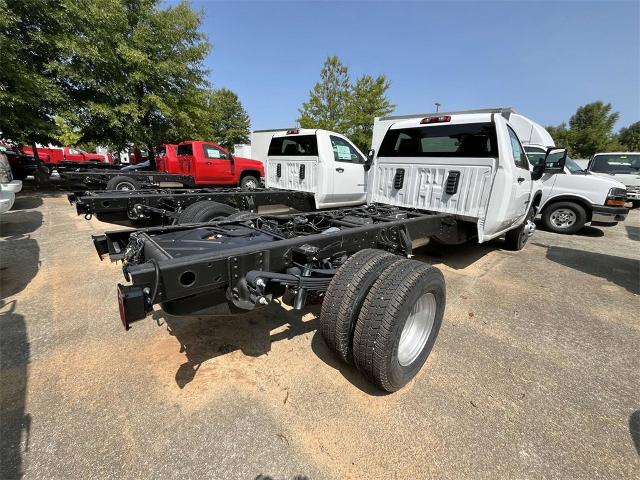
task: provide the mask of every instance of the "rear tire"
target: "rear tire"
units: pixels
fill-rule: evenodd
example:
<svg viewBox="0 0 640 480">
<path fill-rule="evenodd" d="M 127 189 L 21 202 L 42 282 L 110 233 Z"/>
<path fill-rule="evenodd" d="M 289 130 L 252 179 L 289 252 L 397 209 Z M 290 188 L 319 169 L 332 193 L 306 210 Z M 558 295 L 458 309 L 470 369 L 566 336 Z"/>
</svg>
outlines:
<svg viewBox="0 0 640 480">
<path fill-rule="evenodd" d="M 577 232 L 583 227 L 587 220 L 587 216 L 583 207 L 576 203 L 567 201 L 565 202 L 557 202 L 545 207 L 542 213 L 542 222 L 546 229 L 553 232 L 563 234 L 572 234 Z"/>
<path fill-rule="evenodd" d="M 259 182 L 257 178 L 251 175 L 246 175 L 241 179 L 240 186 L 241 188 L 250 189 L 257 189 L 259 186 Z"/>
<path fill-rule="evenodd" d="M 392 263 L 402 258 L 384 251 L 372 249 L 365 249 L 348 258 L 332 279 L 325 295 L 320 318 L 320 331 L 327 345 L 346 363 L 353 363 L 353 334 L 357 318 L 365 298 L 371 287 L 384 270 Z"/>
<path fill-rule="evenodd" d="M 106 186 L 106 190 L 139 190 L 140 186 L 133 178 L 126 176 L 120 175 L 113 178 L 108 181 Z"/>
<path fill-rule="evenodd" d="M 236 209 L 227 205 L 212 201 L 205 200 L 197 202 L 186 207 L 179 215 L 176 223 L 181 224 L 198 223 L 207 222 L 228 217 L 229 215 L 237 212 Z"/>
<path fill-rule="evenodd" d="M 631 201 L 632 205 L 632 208 L 640 208 L 640 200 L 633 200 Z"/>
<path fill-rule="evenodd" d="M 432 350 L 441 325 L 446 303 L 446 289 L 443 275 L 437 268 L 414 260 L 403 259 L 389 266 L 376 281 L 367 295 L 357 320 L 354 332 L 353 351 L 355 365 L 366 378 L 378 387 L 388 392 L 396 391 L 408 383 L 419 371 Z"/>
</svg>

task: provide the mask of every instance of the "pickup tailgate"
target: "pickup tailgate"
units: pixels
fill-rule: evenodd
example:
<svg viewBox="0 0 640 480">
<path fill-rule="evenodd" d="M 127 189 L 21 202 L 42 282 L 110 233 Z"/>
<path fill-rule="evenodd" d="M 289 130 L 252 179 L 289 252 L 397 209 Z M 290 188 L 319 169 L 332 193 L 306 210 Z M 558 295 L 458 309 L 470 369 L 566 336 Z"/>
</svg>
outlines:
<svg viewBox="0 0 640 480">
<path fill-rule="evenodd" d="M 304 158 L 293 158 L 290 156 L 271 156 L 267 158 L 266 167 L 266 187 L 308 192 L 316 192 L 318 183 L 318 157 L 305 156 Z"/>
<path fill-rule="evenodd" d="M 381 203 L 451 214 L 472 219 L 484 219 L 488 203 L 497 160 L 493 158 L 440 158 L 436 157 L 422 158 L 403 158 L 400 163 L 398 158 L 381 157 L 374 168 L 373 183 L 368 190 L 368 202 Z"/>
</svg>

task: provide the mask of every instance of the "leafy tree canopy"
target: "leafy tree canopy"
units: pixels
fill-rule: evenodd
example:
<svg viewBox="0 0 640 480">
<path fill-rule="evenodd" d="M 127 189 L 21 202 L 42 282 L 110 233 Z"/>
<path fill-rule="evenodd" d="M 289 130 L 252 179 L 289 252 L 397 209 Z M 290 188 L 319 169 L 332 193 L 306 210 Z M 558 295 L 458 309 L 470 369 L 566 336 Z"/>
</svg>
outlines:
<svg viewBox="0 0 640 480">
<path fill-rule="evenodd" d="M 57 46 L 60 52 L 59 60 L 54 65 L 55 72 L 65 92 L 72 101 L 63 115 L 68 122 L 82 132 L 82 141 L 95 141 L 122 147 L 130 143 L 152 146 L 169 141 L 178 141 L 195 135 L 204 116 L 202 88 L 206 85 L 203 61 L 209 50 L 209 45 L 203 34 L 199 32 L 200 15 L 192 10 L 186 2 L 162 8 L 159 0 L 62 0 L 62 10 L 59 17 L 62 32 L 57 38 Z"/>
<path fill-rule="evenodd" d="M 373 121 L 375 116 L 384 116 L 394 111 L 395 107 L 386 97 L 386 93 L 390 86 L 389 82 L 383 74 L 375 78 L 369 75 L 364 75 L 356 80 L 355 84 L 351 83 L 347 67 L 335 56 L 331 56 L 326 59 L 320 74 L 320 80 L 310 92 L 308 101 L 303 104 L 299 111 L 300 115 L 298 120 L 302 128 L 320 128 L 335 131 L 346 135 L 362 150 L 366 152 L 371 145 Z"/>
<path fill-rule="evenodd" d="M 207 105 L 207 117 L 205 137 L 212 140 L 226 148 L 232 151 L 235 144 L 239 144 L 248 143 L 250 138 L 250 120 L 237 95 L 230 90 L 224 88 L 208 92 Z"/>
<path fill-rule="evenodd" d="M 630 151 L 640 151 L 640 121 L 639 121 L 632 124 L 625 128 L 621 129 L 618 135 L 618 140 L 625 150 Z"/>
</svg>

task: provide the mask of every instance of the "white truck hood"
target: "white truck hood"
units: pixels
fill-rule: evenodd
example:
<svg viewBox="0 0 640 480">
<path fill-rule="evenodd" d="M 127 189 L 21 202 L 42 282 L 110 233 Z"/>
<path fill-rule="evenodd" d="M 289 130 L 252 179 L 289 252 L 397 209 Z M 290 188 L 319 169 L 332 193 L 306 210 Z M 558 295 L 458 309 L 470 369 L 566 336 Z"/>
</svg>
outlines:
<svg viewBox="0 0 640 480">
<path fill-rule="evenodd" d="M 616 173 L 608 174 L 610 173 L 589 172 L 594 176 L 601 178 L 605 178 L 614 181 L 619 182 L 629 187 L 636 187 L 640 186 L 640 173 Z"/>
</svg>

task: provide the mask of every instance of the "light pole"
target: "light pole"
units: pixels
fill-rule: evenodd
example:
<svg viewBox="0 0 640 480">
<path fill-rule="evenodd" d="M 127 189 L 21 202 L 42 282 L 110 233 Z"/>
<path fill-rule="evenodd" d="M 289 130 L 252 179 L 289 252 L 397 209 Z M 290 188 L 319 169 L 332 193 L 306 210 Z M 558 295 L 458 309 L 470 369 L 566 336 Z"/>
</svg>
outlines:
<svg viewBox="0 0 640 480">
<path fill-rule="evenodd" d="M 436 112 L 437 114 L 439 111 L 439 109 L 441 105 L 439 102 L 435 102 Z"/>
</svg>

